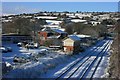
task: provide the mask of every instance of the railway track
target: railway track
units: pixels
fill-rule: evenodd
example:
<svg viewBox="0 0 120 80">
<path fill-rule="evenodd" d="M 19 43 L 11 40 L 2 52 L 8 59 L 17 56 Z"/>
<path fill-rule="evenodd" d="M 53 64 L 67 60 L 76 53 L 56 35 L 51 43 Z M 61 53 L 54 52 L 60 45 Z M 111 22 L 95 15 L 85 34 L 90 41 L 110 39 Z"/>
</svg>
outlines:
<svg viewBox="0 0 120 80">
<path fill-rule="evenodd" d="M 98 64 L 96 66 L 94 66 L 95 68 L 94 69 L 90 76 L 90 74 L 88 78 L 90 78 L 92 80 L 93 76 L 95 74 L 95 72 L 99 65 L 105 52 L 107 51 L 108 47 L 110 46 L 108 44 L 106 45 L 105 49 L 102 50 L 93 61 L 93 62 L 92 61 L 88 68 L 84 71 L 83 75 L 80 77 L 80 80 L 82 80 L 83 78 L 86 78 L 85 75 L 89 74 L 88 72 L 89 72 L 89 70 L 91 70 L 93 66 L 91 65 Z M 98 57 L 100 57 L 98 58 Z M 99 59 L 97 60 L 97 59 Z M 96 63 L 95 63 L 96 62 Z"/>
<path fill-rule="evenodd" d="M 92 66 L 92 64 L 94 64 L 99 55 L 102 53 L 103 50 L 104 50 L 104 48 L 107 46 L 108 43 L 106 44 L 105 47 L 102 48 L 102 50 L 97 54 L 95 56 L 93 56 L 92 55 L 88 57 L 88 59 L 86 61 L 82 63 L 82 65 L 79 65 L 77 68 L 71 75 L 69 75 L 69 77 L 65 77 L 68 78 L 66 80 L 71 78 L 74 78 L 75 76 L 78 78 L 78 77 L 82 79 L 82 77 L 87 73 L 88 70 L 90 70 L 90 68 Z M 79 73 L 79 76 L 76 76 Z M 78 71 L 78 73 L 77 74 L 75 74 Z M 85 66 L 84 68 L 83 66 Z M 82 67 L 83 67 L 83 68 Z"/>
<path fill-rule="evenodd" d="M 104 54 L 108 52 L 109 50 L 109 48 L 112 43 L 112 41 L 107 47 L 106 51 L 104 52 L 100 58 L 100 61 L 99 59 L 98 63 L 95 68 L 90 78 L 91 79 L 92 79 L 99 65 L 103 58 Z"/>
<path fill-rule="evenodd" d="M 71 66 L 68 68 L 66 69 L 68 70 L 63 71 L 61 75 L 56 78 L 55 80 L 59 80 L 60 78 L 64 78 L 64 76 L 68 73 L 70 72 L 70 73 L 68 77 L 65 77 L 65 78 L 69 79 L 72 75 L 74 75 L 75 72 L 83 65 L 89 60 L 92 55 L 89 54 L 93 54 L 95 50 L 96 51 L 100 49 L 100 47 L 98 47 L 102 44 L 98 44 L 100 45 L 97 45 L 98 46 L 89 52 L 83 57 L 77 61 Z M 105 46 L 105 47 L 103 47 L 101 51 L 98 53 L 101 53 L 104 49 L 109 43 L 108 41 Z M 73 69 L 77 64 L 78 67 L 74 69 L 74 70 L 70 70 Z M 87 65 L 85 66 L 91 66 L 89 65 L 91 64 Z M 92 63 L 95 62 L 94 60 Z M 98 57 L 94 58 L 97 59 L 97 58 Z M 73 71 L 71 72 L 69 71 Z M 88 56 L 90 57 L 87 57 Z M 82 61 L 84 62 L 81 62 Z M 80 66 L 78 66 L 78 65 L 79 65 Z M 87 72 L 87 69 L 86 70 Z M 84 72 L 83 71 L 83 73 L 84 73 Z M 83 76 L 84 76 L 84 75 L 83 74 Z"/>
</svg>

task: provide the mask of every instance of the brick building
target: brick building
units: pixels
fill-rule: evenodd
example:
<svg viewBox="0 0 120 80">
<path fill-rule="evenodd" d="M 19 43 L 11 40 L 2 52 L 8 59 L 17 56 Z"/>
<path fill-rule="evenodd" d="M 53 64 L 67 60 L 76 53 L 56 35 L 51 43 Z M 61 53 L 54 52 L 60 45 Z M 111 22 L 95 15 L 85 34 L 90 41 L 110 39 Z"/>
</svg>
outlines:
<svg viewBox="0 0 120 80">
<path fill-rule="evenodd" d="M 80 46 L 80 38 L 74 35 L 72 35 L 67 38 L 68 39 L 63 40 L 63 45 L 65 53 L 66 52 L 70 52 L 75 53 L 79 52 Z"/>
</svg>

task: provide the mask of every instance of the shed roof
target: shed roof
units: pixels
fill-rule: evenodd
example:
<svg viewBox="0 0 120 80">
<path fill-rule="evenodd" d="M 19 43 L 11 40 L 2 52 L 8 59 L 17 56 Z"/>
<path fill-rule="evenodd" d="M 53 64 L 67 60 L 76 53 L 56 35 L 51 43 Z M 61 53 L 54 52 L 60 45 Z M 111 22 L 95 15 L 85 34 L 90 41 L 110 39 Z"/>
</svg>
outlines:
<svg viewBox="0 0 120 80">
<path fill-rule="evenodd" d="M 68 37 L 75 41 L 78 40 L 82 40 L 80 38 L 75 35 L 69 35 Z"/>
</svg>

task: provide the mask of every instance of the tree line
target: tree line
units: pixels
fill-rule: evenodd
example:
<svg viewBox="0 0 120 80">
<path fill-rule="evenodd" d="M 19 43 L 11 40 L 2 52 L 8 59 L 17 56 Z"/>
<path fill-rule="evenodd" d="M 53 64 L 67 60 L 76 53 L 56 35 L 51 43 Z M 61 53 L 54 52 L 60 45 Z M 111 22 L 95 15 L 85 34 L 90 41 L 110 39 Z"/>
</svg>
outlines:
<svg viewBox="0 0 120 80">
<path fill-rule="evenodd" d="M 21 18 L 16 18 L 11 21 L 13 22 L 2 23 L 2 33 L 16 33 L 22 35 L 30 35 L 32 31 L 33 31 L 36 30 L 34 31 L 41 30 L 41 25 L 42 25 L 46 24 L 45 20 L 37 19 L 22 18 Z"/>
</svg>

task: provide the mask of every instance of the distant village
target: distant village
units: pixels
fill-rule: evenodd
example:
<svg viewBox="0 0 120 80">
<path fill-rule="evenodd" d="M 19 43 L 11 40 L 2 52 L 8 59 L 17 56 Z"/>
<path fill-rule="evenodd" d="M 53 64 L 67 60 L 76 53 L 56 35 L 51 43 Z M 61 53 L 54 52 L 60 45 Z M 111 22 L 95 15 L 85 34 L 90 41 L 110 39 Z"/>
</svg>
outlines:
<svg viewBox="0 0 120 80">
<path fill-rule="evenodd" d="M 62 51 L 67 54 L 71 54 L 76 53 L 83 51 L 90 46 L 94 45 L 96 42 L 109 36 L 110 38 L 113 34 L 112 33 L 114 29 L 116 23 L 119 19 L 118 16 L 119 16 L 117 12 L 108 12 L 110 13 L 104 12 L 66 12 L 68 11 L 62 12 L 48 12 L 44 11 L 46 12 L 42 12 L 30 14 L 22 14 L 16 15 L 2 16 L 3 29 L 2 34 L 2 42 L 8 42 L 16 43 L 19 45 L 25 42 L 32 42 L 27 45 L 27 48 L 34 48 L 34 44 L 37 43 L 37 46 L 35 47 L 42 46 L 48 47 L 51 49 L 58 51 L 58 50 Z M 17 29 L 15 28 L 13 28 L 17 30 L 12 30 L 12 27 L 8 27 L 13 25 L 9 23 L 16 23 L 14 21 L 19 18 L 26 19 L 33 23 L 32 26 L 31 32 L 30 34 L 26 34 L 29 29 L 29 26 L 28 28 L 24 28 L 27 27 L 23 25 L 23 28 L 22 27 Z M 19 30 L 22 29 L 21 31 L 24 31 L 24 29 L 26 33 L 20 34 Z M 21 23 L 15 26 L 22 26 L 22 23 L 19 22 L 17 23 Z M 99 31 L 100 35 L 95 32 L 94 30 Z M 83 28 L 83 30 L 81 30 L 82 28 L 78 28 L 82 26 Z M 97 26 L 101 26 L 100 28 L 96 28 Z M 39 20 L 37 21 L 39 24 L 36 23 L 36 20 Z M 87 25 L 88 27 L 92 27 L 91 28 L 87 28 Z M 101 33 L 99 30 L 101 29 Z M 108 31 L 104 31 L 105 29 Z M 39 28 L 36 27 L 40 26 L 39 27 Z M 85 27 L 86 27 L 85 30 L 84 27 Z M 8 22 L 9 24 L 7 25 Z M 39 23 L 40 21 L 41 23 Z M 24 46 L 26 46 L 25 44 Z M 74 28 L 75 27 L 77 28 Z M 103 32 L 102 30 L 103 29 Z"/>
</svg>

